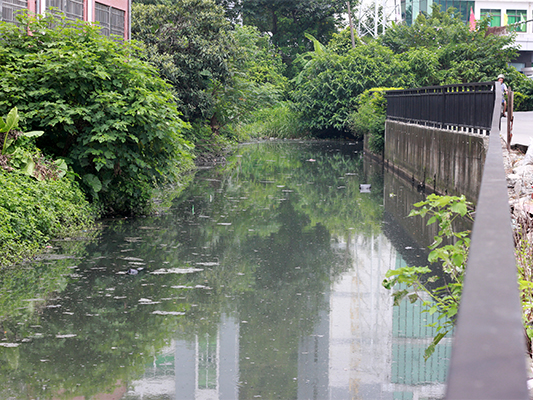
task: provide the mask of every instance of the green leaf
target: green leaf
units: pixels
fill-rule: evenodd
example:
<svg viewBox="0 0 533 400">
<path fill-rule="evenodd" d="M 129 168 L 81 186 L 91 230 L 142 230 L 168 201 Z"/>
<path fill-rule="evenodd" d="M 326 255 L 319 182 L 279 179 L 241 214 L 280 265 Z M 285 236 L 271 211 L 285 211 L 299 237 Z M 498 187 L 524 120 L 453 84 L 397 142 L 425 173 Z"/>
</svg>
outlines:
<svg viewBox="0 0 533 400">
<path fill-rule="evenodd" d="M 58 159 L 54 161 L 54 162 L 59 172 L 58 173 L 58 177 L 61 178 L 65 176 L 67 174 L 68 168 L 66 161 L 63 159 Z"/>
<path fill-rule="evenodd" d="M 18 126 L 19 118 L 18 111 L 16 107 L 15 107 L 7 114 L 5 125 L 3 129 L 3 132 L 8 132 L 12 129 L 16 128 Z"/>
<path fill-rule="evenodd" d="M 102 184 L 99 178 L 96 176 L 92 174 L 87 174 L 83 176 L 83 182 L 86 184 L 96 193 L 100 192 L 102 188 Z"/>
<path fill-rule="evenodd" d="M 435 346 L 436 347 L 434 343 L 432 343 L 425 349 L 424 354 L 424 361 L 427 361 L 433 354 L 435 350 Z"/>
<path fill-rule="evenodd" d="M 408 296 L 409 299 L 411 304 L 415 303 L 419 298 L 418 294 L 414 293 Z"/>
<path fill-rule="evenodd" d="M 405 296 L 408 295 L 409 292 L 406 290 L 402 290 L 394 293 L 393 294 L 393 304 L 394 306 L 398 306 Z"/>
<path fill-rule="evenodd" d="M 32 131 L 28 132 L 23 132 L 22 135 L 26 137 L 39 137 L 43 135 L 44 133 L 44 131 Z"/>
<path fill-rule="evenodd" d="M 31 157 L 30 156 L 27 160 L 26 164 L 21 168 L 21 171 L 26 175 L 30 176 L 34 176 L 35 166 L 36 166 L 35 163 Z M 37 178 L 37 179 L 41 179 L 39 175 Z"/>
<path fill-rule="evenodd" d="M 434 353 L 436 346 L 446 335 L 449 332 L 447 331 L 439 333 L 434 337 L 434 338 L 432 342 L 426 349 L 424 353 L 424 359 L 426 362 L 433 353 Z"/>
<path fill-rule="evenodd" d="M 467 204 L 464 202 L 456 202 L 452 204 L 450 208 L 453 212 L 460 214 L 462 216 L 466 215 L 466 214 L 468 211 Z"/>
</svg>

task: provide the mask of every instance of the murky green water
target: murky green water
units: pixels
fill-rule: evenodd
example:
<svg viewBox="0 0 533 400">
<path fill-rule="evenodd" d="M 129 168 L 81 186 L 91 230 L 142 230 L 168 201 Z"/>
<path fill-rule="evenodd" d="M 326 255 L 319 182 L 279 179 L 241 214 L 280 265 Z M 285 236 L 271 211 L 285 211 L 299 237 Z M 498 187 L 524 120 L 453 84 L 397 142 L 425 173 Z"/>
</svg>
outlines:
<svg viewBox="0 0 533 400">
<path fill-rule="evenodd" d="M 359 144 L 275 142 L 243 146 L 224 168 L 199 170 L 190 186 L 174 203 L 169 212 L 156 217 L 107 221 L 93 239 L 59 242 L 42 262 L 14 271 L 4 271 L 0 278 L 0 399 L 9 399 L 319 399 L 435 399 L 443 397 L 450 343 L 445 340 L 426 364 L 421 357 L 434 332 L 426 327 L 428 314 L 420 314 L 420 304 L 406 304 L 393 308 L 390 294 L 380 284 L 387 269 L 425 261 L 425 235 L 404 216 L 421 195 L 363 155 Z"/>
</svg>

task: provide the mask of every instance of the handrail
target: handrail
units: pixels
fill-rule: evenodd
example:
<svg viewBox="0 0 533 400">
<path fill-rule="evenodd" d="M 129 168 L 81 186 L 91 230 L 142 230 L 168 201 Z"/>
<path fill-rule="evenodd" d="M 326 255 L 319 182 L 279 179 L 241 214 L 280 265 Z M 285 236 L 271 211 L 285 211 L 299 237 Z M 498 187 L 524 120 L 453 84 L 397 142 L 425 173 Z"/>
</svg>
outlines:
<svg viewBox="0 0 533 400">
<path fill-rule="evenodd" d="M 528 400 L 526 364 L 526 348 L 517 280 L 517 273 L 506 179 L 504 168 L 500 135 L 494 133 L 490 138 L 476 212 L 463 290 L 454 339 L 447 385 L 446 400 L 467 399 L 500 400 L 505 399 Z M 496 90 L 492 115 L 492 132 L 498 132 L 502 91 Z"/>
</svg>

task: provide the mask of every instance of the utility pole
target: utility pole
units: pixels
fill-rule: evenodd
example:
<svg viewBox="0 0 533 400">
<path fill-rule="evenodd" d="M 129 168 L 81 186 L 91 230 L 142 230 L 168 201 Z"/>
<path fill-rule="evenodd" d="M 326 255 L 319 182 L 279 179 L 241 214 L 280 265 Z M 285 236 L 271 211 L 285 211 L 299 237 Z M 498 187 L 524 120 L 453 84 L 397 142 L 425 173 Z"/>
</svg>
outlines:
<svg viewBox="0 0 533 400">
<path fill-rule="evenodd" d="M 347 5 L 349 21 L 350 29 L 351 34 L 352 48 L 355 48 L 354 28 L 353 26 L 351 9 L 350 5 L 350 1 L 347 1 Z"/>
</svg>

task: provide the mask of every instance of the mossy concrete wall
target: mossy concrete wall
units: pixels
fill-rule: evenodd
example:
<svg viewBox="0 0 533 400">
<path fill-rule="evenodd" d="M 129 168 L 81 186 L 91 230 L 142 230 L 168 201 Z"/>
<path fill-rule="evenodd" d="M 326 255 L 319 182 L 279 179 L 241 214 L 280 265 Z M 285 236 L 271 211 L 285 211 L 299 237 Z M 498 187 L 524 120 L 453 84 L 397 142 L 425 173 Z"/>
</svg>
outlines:
<svg viewBox="0 0 533 400">
<path fill-rule="evenodd" d="M 428 187 L 442 194 L 459 195 L 464 194 L 467 199 L 476 203 L 481 182 L 483 167 L 488 146 L 488 136 L 441 129 L 386 120 L 384 162 L 402 173 L 422 187 Z"/>
</svg>

